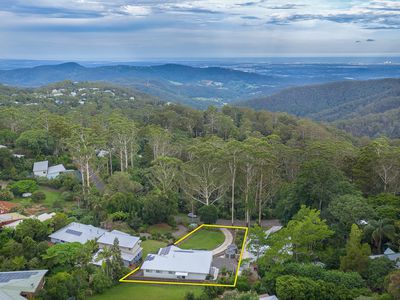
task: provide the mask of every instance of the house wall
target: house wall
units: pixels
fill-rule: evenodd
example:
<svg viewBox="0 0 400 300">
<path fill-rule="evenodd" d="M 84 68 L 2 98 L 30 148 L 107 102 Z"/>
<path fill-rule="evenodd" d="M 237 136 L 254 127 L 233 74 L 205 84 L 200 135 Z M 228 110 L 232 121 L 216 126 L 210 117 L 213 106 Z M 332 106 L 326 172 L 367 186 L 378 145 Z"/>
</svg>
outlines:
<svg viewBox="0 0 400 300">
<path fill-rule="evenodd" d="M 133 262 L 135 262 L 139 261 L 142 257 L 142 249 L 140 246 L 140 241 L 138 244 L 137 242 L 133 248 L 119 247 L 121 251 L 121 253 L 132 254 L 130 255 L 135 255 L 135 257 L 133 260 Z M 111 247 L 111 245 L 100 243 L 99 244 L 99 248 L 102 249 L 107 247 Z M 125 261 L 124 262 L 126 265 Z"/>
<path fill-rule="evenodd" d="M 49 179 L 53 179 L 60 175 L 60 172 L 54 172 L 56 173 L 51 173 L 47 174 L 47 178 Z"/>
<path fill-rule="evenodd" d="M 47 171 L 37 171 L 33 173 L 35 174 L 34 175 L 39 177 L 43 177 L 47 176 Z"/>
<path fill-rule="evenodd" d="M 208 274 L 194 273 L 190 273 L 183 279 L 184 278 L 179 278 L 175 273 L 175 272 L 162 271 L 156 272 L 156 270 L 149 270 L 143 269 L 143 273 L 145 277 L 150 277 L 168 279 L 173 279 L 192 280 L 205 280 Z"/>
</svg>

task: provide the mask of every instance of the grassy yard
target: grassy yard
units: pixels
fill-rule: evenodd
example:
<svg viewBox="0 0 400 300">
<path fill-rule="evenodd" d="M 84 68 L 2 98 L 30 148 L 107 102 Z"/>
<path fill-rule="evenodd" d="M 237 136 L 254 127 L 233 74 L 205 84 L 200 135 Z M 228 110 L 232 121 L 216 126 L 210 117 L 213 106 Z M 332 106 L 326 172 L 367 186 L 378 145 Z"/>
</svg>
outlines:
<svg viewBox="0 0 400 300">
<path fill-rule="evenodd" d="M 220 230 L 210 229 L 206 229 L 202 228 L 191 235 L 177 246 L 181 247 L 179 248 L 186 249 L 208 250 L 212 250 L 216 248 L 224 242 L 225 238 L 224 234 Z"/>
<path fill-rule="evenodd" d="M 18 197 L 12 200 L 12 202 L 19 204 L 23 207 L 30 208 L 34 209 L 32 208 L 36 207 L 41 211 L 53 211 L 53 204 L 58 200 L 62 200 L 61 197 L 61 192 L 58 190 L 47 187 L 41 186 L 40 185 L 38 191 L 44 192 L 46 196 L 46 199 L 37 203 L 34 203 L 31 198 L 26 198 Z M 64 207 L 71 207 L 75 204 L 72 202 L 65 202 L 63 206 Z M 39 208 L 41 207 L 42 209 Z"/>
<path fill-rule="evenodd" d="M 163 242 L 154 240 L 144 240 L 146 241 L 142 241 L 141 246 L 142 244 L 143 251 L 142 255 L 143 259 L 147 256 L 148 253 L 157 253 L 159 249 L 166 246 L 167 244 Z"/>
<path fill-rule="evenodd" d="M 149 226 L 147 230 L 150 234 L 155 234 L 157 233 L 162 234 L 171 233 L 174 231 L 172 227 L 170 225 L 163 223 L 159 224 L 157 224 Z"/>
<path fill-rule="evenodd" d="M 108 299 L 129 300 L 161 300 L 159 299 L 168 300 L 183 300 L 187 292 L 192 291 L 197 295 L 201 294 L 201 288 L 199 287 L 184 286 L 162 285 L 145 284 L 127 283 L 120 283 L 119 285 L 110 289 L 103 294 L 94 296 L 89 298 L 91 300 L 104 300 Z"/>
</svg>

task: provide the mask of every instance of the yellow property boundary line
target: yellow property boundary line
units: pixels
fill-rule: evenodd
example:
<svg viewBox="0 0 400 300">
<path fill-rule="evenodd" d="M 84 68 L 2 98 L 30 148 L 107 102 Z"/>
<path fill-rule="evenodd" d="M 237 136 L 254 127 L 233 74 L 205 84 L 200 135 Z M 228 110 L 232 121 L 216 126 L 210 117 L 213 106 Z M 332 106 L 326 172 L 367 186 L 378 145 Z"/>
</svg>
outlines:
<svg viewBox="0 0 400 300">
<path fill-rule="evenodd" d="M 197 231 L 204 227 L 217 228 L 240 229 L 245 231 L 239 259 L 233 284 L 204 283 L 186 282 L 173 282 L 163 281 L 141 280 L 130 280 L 126 278 L 133 274 L 141 268 L 139 267 L 130 272 L 119 280 L 119 282 L 124 283 L 136 283 L 155 284 L 178 285 L 206 286 L 225 287 L 234 287 L 236 286 L 243 254 L 248 232 L 248 228 L 246 227 L 239 226 L 217 225 L 203 224 L 198 227 L 181 238 L 174 243 L 174 246 L 186 239 Z"/>
</svg>

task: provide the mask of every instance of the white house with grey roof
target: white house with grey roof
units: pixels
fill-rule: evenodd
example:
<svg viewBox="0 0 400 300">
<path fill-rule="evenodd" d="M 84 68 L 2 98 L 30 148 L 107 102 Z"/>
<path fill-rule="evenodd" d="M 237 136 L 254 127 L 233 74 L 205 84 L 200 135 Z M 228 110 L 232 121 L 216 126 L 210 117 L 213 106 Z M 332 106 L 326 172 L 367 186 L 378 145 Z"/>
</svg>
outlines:
<svg viewBox="0 0 400 300">
<path fill-rule="evenodd" d="M 102 249 L 111 247 L 116 239 L 118 240 L 122 258 L 125 266 L 129 266 L 139 261 L 142 257 L 142 252 L 141 241 L 139 237 L 129 235 L 129 234 L 116 230 L 109 232 L 105 232 L 97 241 L 100 249 L 98 253 L 102 251 Z M 97 265 L 101 265 L 102 261 L 97 259 L 97 253 L 94 259 L 94 263 Z"/>
<path fill-rule="evenodd" d="M 60 174 L 65 172 L 67 171 L 62 163 L 54 166 L 49 167 L 49 162 L 47 161 L 41 161 L 39 162 L 35 162 L 33 168 L 33 172 L 35 176 L 40 177 L 46 177 L 49 179 L 53 179 L 60 175 Z"/>
<path fill-rule="evenodd" d="M 218 269 L 211 267 L 213 257 L 212 255 L 212 251 L 198 250 L 187 250 L 181 249 L 175 246 L 168 246 L 159 250 L 157 254 L 148 254 L 144 262 L 141 267 L 144 276 L 148 277 L 168 279 L 202 280 L 205 280 L 210 274 L 215 280 L 218 274 Z"/>
<path fill-rule="evenodd" d="M 84 244 L 90 240 L 96 240 L 99 246 L 99 252 L 94 255 L 93 263 L 97 265 L 101 265 L 102 261 L 97 259 L 98 255 L 104 248 L 112 246 L 116 238 L 118 240 L 122 258 L 126 266 L 128 266 L 139 261 L 142 256 L 142 252 L 141 241 L 139 237 L 132 236 L 126 233 L 116 230 L 109 232 L 103 229 L 89 225 L 73 222 L 53 233 L 49 236 L 52 243 L 64 243 L 77 242 Z"/>
<path fill-rule="evenodd" d="M 29 299 L 34 297 L 39 290 L 43 287 L 44 283 L 44 277 L 48 270 L 32 270 L 28 271 L 22 271 L 0 272 L 0 300 L 24 300 Z"/>
<path fill-rule="evenodd" d="M 84 244 L 90 240 L 96 240 L 102 236 L 103 234 L 107 232 L 106 230 L 89 225 L 73 222 L 53 233 L 49 236 L 52 243 L 65 243 L 78 242 Z"/>
</svg>

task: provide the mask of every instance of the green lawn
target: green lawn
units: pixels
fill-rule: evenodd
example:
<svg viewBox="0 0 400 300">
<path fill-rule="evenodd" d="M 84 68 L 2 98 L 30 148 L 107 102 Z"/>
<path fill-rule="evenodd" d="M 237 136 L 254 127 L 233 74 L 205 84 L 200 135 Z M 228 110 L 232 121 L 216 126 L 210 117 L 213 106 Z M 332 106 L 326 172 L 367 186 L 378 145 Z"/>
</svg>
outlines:
<svg viewBox="0 0 400 300">
<path fill-rule="evenodd" d="M 173 232 L 173 228 L 170 225 L 163 223 L 159 224 L 157 224 L 149 226 L 147 230 L 150 234 L 155 234 L 157 233 L 162 234 L 171 233 Z"/>
<path fill-rule="evenodd" d="M 123 300 L 183 300 L 187 292 L 192 291 L 197 295 L 201 294 L 201 288 L 199 287 L 184 286 L 162 285 L 145 284 L 127 283 L 120 283 L 118 286 L 111 288 L 103 294 L 98 295 L 88 298 L 91 300 L 109 300 L 107 299 Z"/>
<path fill-rule="evenodd" d="M 186 239 L 181 242 L 178 246 L 183 249 L 211 250 L 216 248 L 224 242 L 225 238 L 224 234 L 220 230 L 210 229 L 206 229 L 202 228 L 191 235 Z"/>
<path fill-rule="evenodd" d="M 166 246 L 167 244 L 163 242 L 154 240 L 144 240 L 146 241 L 142 241 L 141 246 L 142 244 L 143 251 L 142 255 L 143 259 L 147 256 L 148 253 L 157 253 L 159 249 Z"/>
<path fill-rule="evenodd" d="M 47 209 L 52 211 L 54 202 L 58 200 L 62 200 L 61 197 L 61 192 L 58 190 L 47 187 L 41 186 L 40 185 L 38 191 L 41 191 L 45 193 L 46 197 L 46 199 L 37 203 L 35 203 L 30 199 L 32 198 L 25 198 L 19 197 L 12 200 L 12 202 L 22 205 L 24 207 L 30 207 L 33 205 L 40 205 Z M 74 203 L 72 202 L 65 202 L 65 206 L 64 204 L 63 207 L 70 207 L 74 205 Z"/>
</svg>

